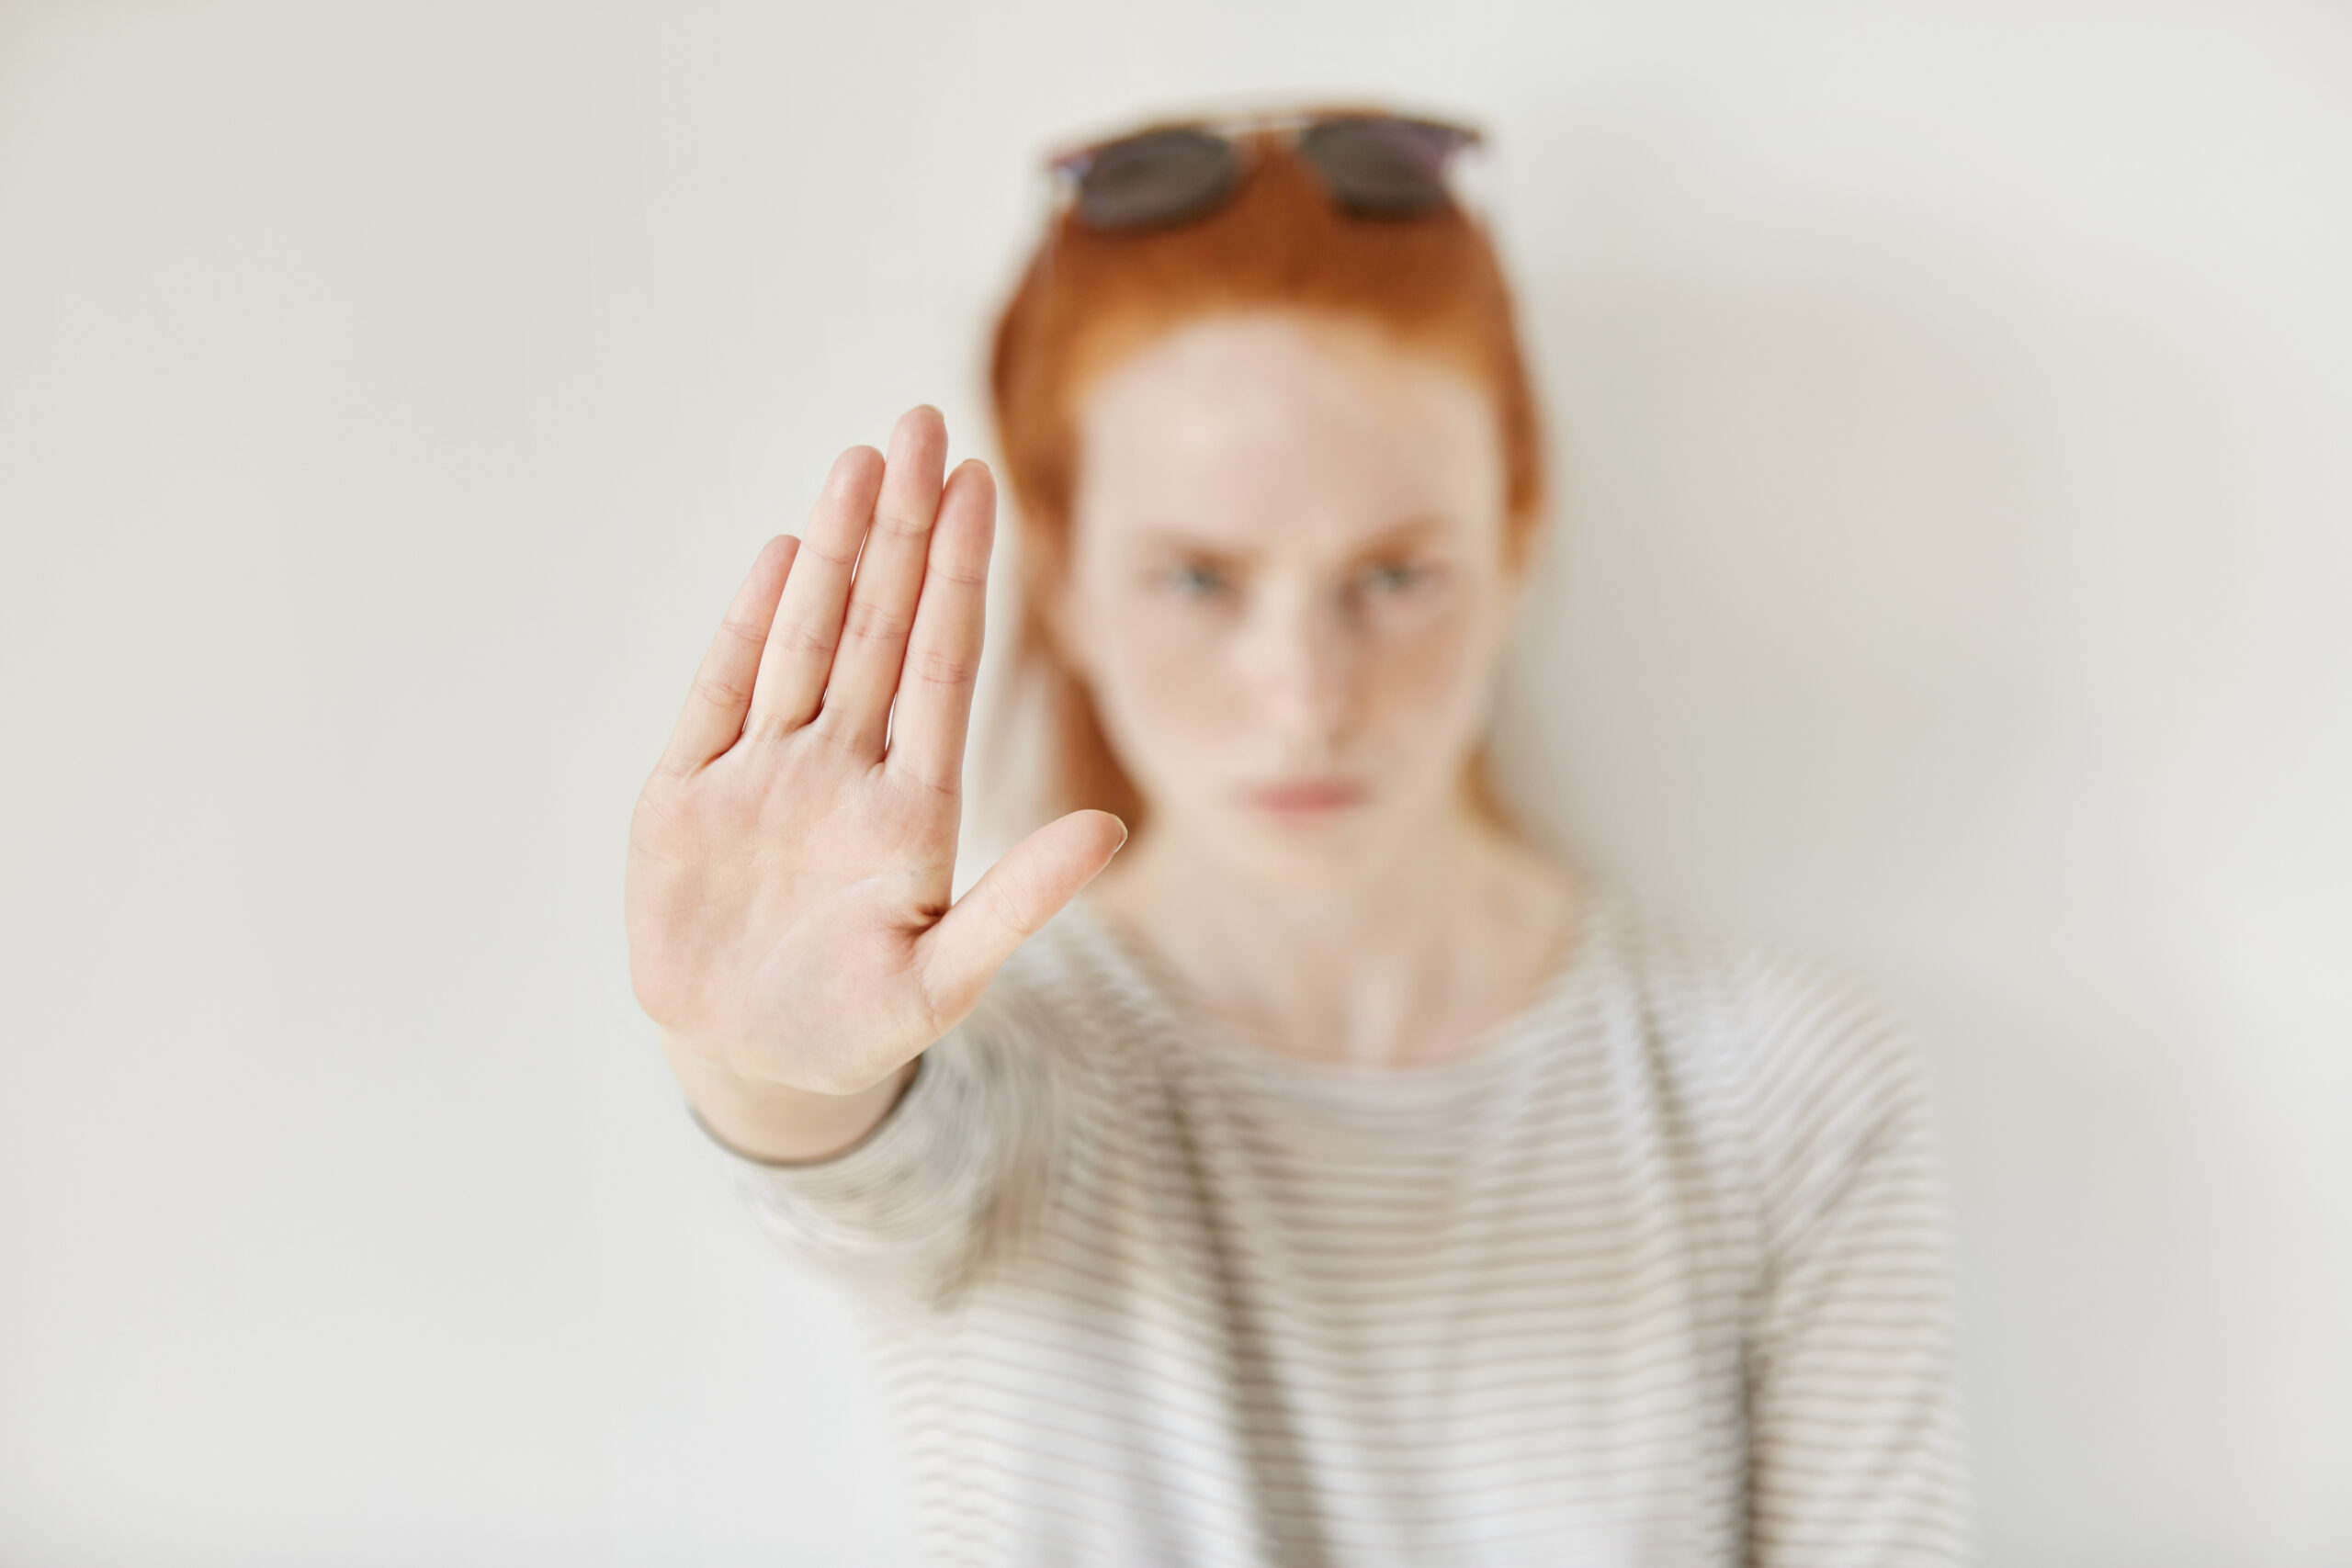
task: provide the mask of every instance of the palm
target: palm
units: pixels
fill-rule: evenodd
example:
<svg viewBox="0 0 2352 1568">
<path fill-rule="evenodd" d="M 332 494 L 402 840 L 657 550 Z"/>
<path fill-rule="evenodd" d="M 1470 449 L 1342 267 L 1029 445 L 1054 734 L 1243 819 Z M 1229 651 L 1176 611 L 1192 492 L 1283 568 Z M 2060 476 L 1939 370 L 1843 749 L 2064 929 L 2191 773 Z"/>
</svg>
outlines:
<svg viewBox="0 0 2352 1568">
<path fill-rule="evenodd" d="M 1124 833 L 1104 813 L 1076 813 L 1031 836 L 951 908 L 949 897 L 960 810 L 960 772 L 982 620 L 994 493 L 985 468 L 969 462 L 942 484 L 945 438 L 935 412 L 920 409 L 900 422 L 887 465 L 869 448 L 854 448 L 838 462 L 802 542 L 779 538 L 756 561 L 710 651 L 664 757 L 646 784 L 632 823 L 627 901 L 633 978 L 646 1010 L 675 1037 L 746 1076 L 803 1089 L 849 1093 L 886 1077 L 967 1012 L 1003 958 L 1102 866 Z"/>
</svg>

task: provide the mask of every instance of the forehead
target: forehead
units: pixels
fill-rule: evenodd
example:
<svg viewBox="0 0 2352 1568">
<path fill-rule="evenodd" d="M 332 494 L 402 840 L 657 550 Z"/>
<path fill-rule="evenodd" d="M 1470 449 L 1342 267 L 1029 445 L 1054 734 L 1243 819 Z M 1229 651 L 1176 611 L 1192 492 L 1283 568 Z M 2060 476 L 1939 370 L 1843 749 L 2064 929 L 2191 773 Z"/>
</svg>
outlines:
<svg viewBox="0 0 2352 1568">
<path fill-rule="evenodd" d="M 1213 542 L 1267 548 L 1289 541 L 1336 545 L 1414 522 L 1500 534 L 1506 481 L 1494 403 L 1475 378 L 1434 352 L 1400 342 L 1369 324 L 1294 311 L 1258 311 L 1197 318 L 1150 340 L 1095 378 L 1077 410 L 1080 449 L 1074 521 L 1081 536 L 1170 528 Z"/>
</svg>

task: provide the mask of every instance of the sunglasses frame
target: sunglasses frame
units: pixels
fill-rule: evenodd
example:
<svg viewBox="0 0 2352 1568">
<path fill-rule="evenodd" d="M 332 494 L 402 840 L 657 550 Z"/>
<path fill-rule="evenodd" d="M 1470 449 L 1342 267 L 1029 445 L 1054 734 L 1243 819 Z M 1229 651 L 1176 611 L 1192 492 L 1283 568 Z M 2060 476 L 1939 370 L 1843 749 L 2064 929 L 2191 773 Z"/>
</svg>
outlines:
<svg viewBox="0 0 2352 1568">
<path fill-rule="evenodd" d="M 1298 147 L 1307 132 L 1325 127 L 1355 122 L 1388 122 L 1411 128 L 1417 132 L 1436 132 L 1443 142 L 1436 175 L 1444 200 L 1437 206 L 1458 204 L 1460 194 L 1453 184 L 1453 166 L 1464 152 L 1482 148 L 1486 140 L 1479 128 L 1456 121 L 1381 108 L 1336 107 L 1158 120 L 1113 135 L 1063 147 L 1048 154 L 1044 164 L 1054 181 L 1056 213 L 1080 207 L 1079 221 L 1101 233 L 1141 232 L 1197 220 L 1223 208 L 1238 194 L 1271 141 Z M 1096 159 L 1107 150 L 1169 132 L 1190 132 L 1223 141 L 1231 150 L 1235 160 L 1232 178 L 1219 190 L 1195 206 L 1179 209 L 1164 217 L 1108 225 L 1087 220 L 1080 204 L 1083 184 Z M 1328 172 L 1309 154 L 1306 159 L 1324 178 L 1331 200 L 1347 211 L 1388 220 L 1425 215 L 1351 206 L 1330 182 Z"/>
</svg>

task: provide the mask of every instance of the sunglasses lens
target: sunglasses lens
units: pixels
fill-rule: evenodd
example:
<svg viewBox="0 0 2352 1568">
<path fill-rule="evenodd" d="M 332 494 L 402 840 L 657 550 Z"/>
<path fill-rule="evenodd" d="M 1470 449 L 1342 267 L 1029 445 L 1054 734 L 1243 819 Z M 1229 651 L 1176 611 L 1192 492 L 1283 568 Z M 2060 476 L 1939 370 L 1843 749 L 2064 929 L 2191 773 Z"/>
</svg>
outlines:
<svg viewBox="0 0 2352 1568">
<path fill-rule="evenodd" d="M 1189 218 L 1222 201 L 1233 186 L 1238 164 L 1233 146 L 1224 139 L 1196 130 L 1171 130 L 1147 133 L 1093 149 L 1079 170 L 1077 205 L 1080 219 L 1092 228 L 1109 230 L 1145 228 Z"/>
<path fill-rule="evenodd" d="M 1432 210 L 1447 201 L 1445 176 L 1448 162 L 1472 137 L 1465 130 L 1430 122 L 1385 118 L 1360 118 L 1329 121 L 1311 126 L 1300 133 L 1299 150 L 1317 167 L 1339 204 L 1350 211 L 1367 216 L 1411 217 Z"/>
</svg>

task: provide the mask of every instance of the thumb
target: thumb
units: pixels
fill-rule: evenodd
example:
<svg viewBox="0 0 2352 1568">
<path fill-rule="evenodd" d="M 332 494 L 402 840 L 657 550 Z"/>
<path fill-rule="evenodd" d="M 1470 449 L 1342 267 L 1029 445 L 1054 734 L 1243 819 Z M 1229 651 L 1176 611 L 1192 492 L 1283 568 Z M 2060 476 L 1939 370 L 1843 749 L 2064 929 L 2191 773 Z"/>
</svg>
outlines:
<svg viewBox="0 0 2352 1568">
<path fill-rule="evenodd" d="M 1126 839 L 1126 828 L 1116 816 L 1095 809 L 1066 815 L 1027 836 L 977 881 L 919 942 L 924 986 L 945 1025 L 960 1019 L 973 1008 L 994 974 L 1023 942 L 1036 932 L 1106 865 Z"/>
</svg>

